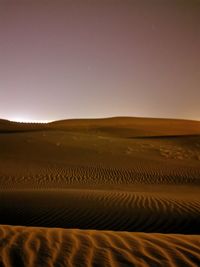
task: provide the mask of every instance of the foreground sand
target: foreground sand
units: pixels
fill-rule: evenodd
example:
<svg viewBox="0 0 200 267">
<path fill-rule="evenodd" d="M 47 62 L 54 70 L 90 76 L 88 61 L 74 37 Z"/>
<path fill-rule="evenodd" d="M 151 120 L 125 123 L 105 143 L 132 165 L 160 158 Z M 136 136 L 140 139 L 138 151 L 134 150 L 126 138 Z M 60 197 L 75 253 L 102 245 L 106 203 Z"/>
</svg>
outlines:
<svg viewBox="0 0 200 267">
<path fill-rule="evenodd" d="M 19 227 L 3 226 L 0 227 L 0 265 L 8 267 L 25 266 L 37 267 L 50 266 L 60 267 L 77 266 L 81 267 L 92 266 L 96 266 L 117 267 L 122 266 L 126 267 L 133 266 L 153 266 L 157 267 L 172 266 L 200 266 L 200 237 L 196 235 L 173 235 L 136 233 L 124 232 L 80 230 L 66 230 L 55 228 L 39 228 Z"/>
<path fill-rule="evenodd" d="M 90 266 L 200 266 L 200 122 L 177 120 L 147 119 L 131 118 L 112 118 L 99 120 L 75 120 L 55 122 L 46 125 L 32 124 L 18 124 L 0 120 L 0 225 L 0 267 L 69 266 L 85 267 Z M 25 227 L 16 227 L 20 225 Z"/>
</svg>

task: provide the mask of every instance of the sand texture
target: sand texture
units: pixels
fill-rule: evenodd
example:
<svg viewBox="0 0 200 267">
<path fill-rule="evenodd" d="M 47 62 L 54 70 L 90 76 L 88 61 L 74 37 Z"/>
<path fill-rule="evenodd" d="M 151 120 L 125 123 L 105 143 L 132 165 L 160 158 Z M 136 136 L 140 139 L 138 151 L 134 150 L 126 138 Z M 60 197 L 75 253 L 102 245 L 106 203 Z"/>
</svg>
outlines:
<svg viewBox="0 0 200 267">
<path fill-rule="evenodd" d="M 24 191 L 5 191 L 0 193 L 0 216 L 2 224 L 51 227 L 106 230 L 143 232 L 156 233 L 200 234 L 200 201 L 199 192 L 189 194 L 182 189 L 179 193 L 135 192 L 131 192 L 115 190 L 106 190 L 72 189 L 68 190 Z M 187 194 L 186 198 L 183 194 Z"/>
<path fill-rule="evenodd" d="M 81 267 L 90 266 L 102 266 L 113 267 L 122 266 L 126 267 L 133 266 L 155 266 L 159 267 L 180 266 L 200 266 L 200 237 L 196 235 L 190 235 L 186 236 L 180 235 L 172 235 L 136 233 L 87 230 L 66 230 L 55 228 L 38 228 L 20 227 L 0 226 L 0 262 L 1 266 L 18 266 L 22 267 L 29 266 L 35 267 L 52 266 L 58 267 L 63 266 L 77 266 Z"/>
<path fill-rule="evenodd" d="M 0 266 L 4 267 L 65 266 L 154 266 L 200 266 L 200 121 L 119 117 L 106 119 L 67 120 L 44 124 L 25 124 L 0 120 Z"/>
</svg>

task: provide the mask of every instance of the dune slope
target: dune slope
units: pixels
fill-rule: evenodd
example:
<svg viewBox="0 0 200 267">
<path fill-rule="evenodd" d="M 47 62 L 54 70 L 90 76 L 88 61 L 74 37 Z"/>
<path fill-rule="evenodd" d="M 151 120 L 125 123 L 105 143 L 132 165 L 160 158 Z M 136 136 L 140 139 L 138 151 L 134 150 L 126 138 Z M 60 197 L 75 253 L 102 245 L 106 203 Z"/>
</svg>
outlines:
<svg viewBox="0 0 200 267">
<path fill-rule="evenodd" d="M 4 225 L 0 227 L 0 262 L 1 266 L 10 267 L 14 267 L 18 266 L 22 267 L 29 266 L 35 267 L 50 266 L 62 267 L 75 266 L 83 267 L 88 266 L 104 266 L 108 267 L 127 266 L 152 266 L 160 267 L 181 266 L 200 266 L 200 237 L 195 235 L 191 236 L 154 234 L 134 233 L 123 232 L 101 231 L 66 230 L 55 228 L 38 228 L 12 227 Z"/>
<path fill-rule="evenodd" d="M 156 192 L 155 188 L 149 189 L 150 192 L 144 192 L 144 187 L 135 192 L 131 192 L 137 189 L 136 188 L 131 191 L 115 189 L 106 190 L 90 189 L 48 190 L 28 190 L 8 191 L 0 192 L 0 218 L 1 224 L 51 227 L 107 230 L 145 232 L 175 233 L 188 234 L 200 234 L 200 199 L 198 190 L 191 190 L 190 194 L 186 191 L 174 189 L 174 193 L 166 193 L 167 190 L 170 191 L 174 188 L 163 188 L 164 192 Z"/>
<path fill-rule="evenodd" d="M 12 132 L 46 130 L 58 130 L 71 131 L 88 132 L 99 133 L 112 136 L 128 137 L 149 136 L 161 136 L 165 135 L 169 136 L 178 135 L 196 135 L 200 134 L 200 122 L 198 121 L 187 120 L 173 119 L 143 118 L 131 117 L 113 117 L 111 118 L 87 119 L 71 119 L 51 122 L 51 123 L 42 124 L 38 123 L 18 123 L 0 119 L 0 132 Z"/>
<path fill-rule="evenodd" d="M 0 267 L 25 267 L 44 266 L 53 267 L 74 266 L 81 267 L 92 266 L 96 267 L 105 266 L 200 266 L 200 122 L 195 121 L 120 117 L 104 119 L 68 120 L 43 124 L 17 123 L 0 120 L 0 225 Z"/>
</svg>

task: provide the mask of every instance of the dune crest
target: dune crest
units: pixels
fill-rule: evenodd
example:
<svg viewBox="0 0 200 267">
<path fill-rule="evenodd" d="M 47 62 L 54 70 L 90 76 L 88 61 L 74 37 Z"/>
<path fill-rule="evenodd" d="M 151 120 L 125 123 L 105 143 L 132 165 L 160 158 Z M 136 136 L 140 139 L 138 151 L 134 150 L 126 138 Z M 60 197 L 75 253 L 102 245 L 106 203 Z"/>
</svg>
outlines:
<svg viewBox="0 0 200 267">
<path fill-rule="evenodd" d="M 48 130 L 80 131 L 94 133 L 98 132 L 104 135 L 127 137 L 156 136 L 196 135 L 200 135 L 200 123 L 199 121 L 175 119 L 152 118 L 128 117 L 112 117 L 110 118 L 88 119 L 70 119 L 58 121 L 54 121 L 49 123 L 44 124 L 36 123 L 21 123 L 5 120 L 0 119 L 0 132 L 16 132 Z"/>
</svg>

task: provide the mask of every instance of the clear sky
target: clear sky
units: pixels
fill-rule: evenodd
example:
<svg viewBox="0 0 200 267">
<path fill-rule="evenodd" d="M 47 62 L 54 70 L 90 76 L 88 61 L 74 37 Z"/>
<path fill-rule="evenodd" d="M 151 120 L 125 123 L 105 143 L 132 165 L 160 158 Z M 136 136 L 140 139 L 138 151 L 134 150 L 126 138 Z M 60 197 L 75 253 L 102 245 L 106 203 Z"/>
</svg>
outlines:
<svg viewBox="0 0 200 267">
<path fill-rule="evenodd" d="M 23 120 L 53 120 L 69 118 L 124 116 L 165 117 L 193 119 L 200 120 L 200 1 L 188 0 L 81 0 L 0 0 L 0 118 Z"/>
</svg>

